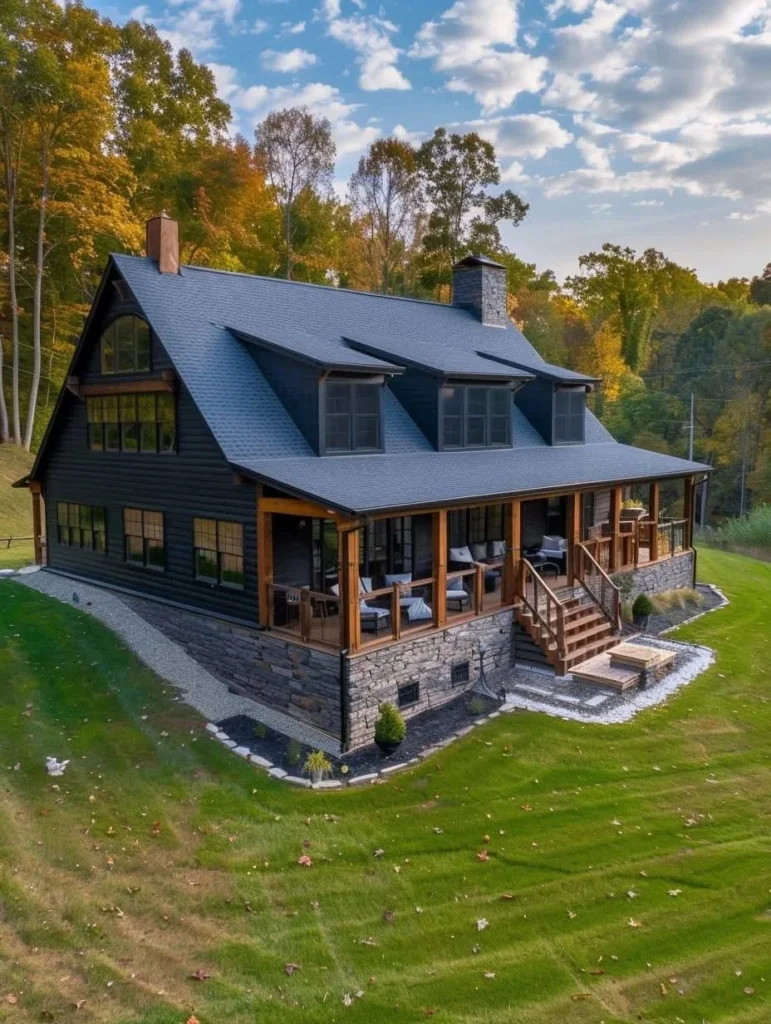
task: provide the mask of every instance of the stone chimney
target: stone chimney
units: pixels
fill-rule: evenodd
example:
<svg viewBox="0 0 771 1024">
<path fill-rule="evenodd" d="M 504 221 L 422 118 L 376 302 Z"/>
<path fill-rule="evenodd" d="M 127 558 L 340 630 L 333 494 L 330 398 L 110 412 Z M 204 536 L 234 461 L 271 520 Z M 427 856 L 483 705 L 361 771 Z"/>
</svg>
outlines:
<svg viewBox="0 0 771 1024">
<path fill-rule="evenodd" d="M 158 263 L 159 272 L 175 274 L 179 272 L 179 240 L 178 223 L 164 212 L 149 219 L 146 223 L 146 256 Z"/>
<path fill-rule="evenodd" d="M 484 324 L 490 326 L 504 327 L 508 324 L 507 307 L 507 272 L 504 266 L 483 256 L 470 255 L 456 263 L 453 268 L 453 305 L 469 310 Z"/>
</svg>

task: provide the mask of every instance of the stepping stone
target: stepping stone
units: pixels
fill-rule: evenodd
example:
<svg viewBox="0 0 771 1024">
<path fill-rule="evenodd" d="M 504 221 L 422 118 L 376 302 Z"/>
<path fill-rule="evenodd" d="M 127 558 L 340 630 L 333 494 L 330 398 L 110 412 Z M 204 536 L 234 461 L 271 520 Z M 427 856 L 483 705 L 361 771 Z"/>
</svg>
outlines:
<svg viewBox="0 0 771 1024">
<path fill-rule="evenodd" d="M 205 727 L 206 731 L 216 734 L 220 732 L 219 728 L 216 724 L 212 723 L 207 723 Z"/>
<path fill-rule="evenodd" d="M 272 768 L 272 762 L 256 754 L 252 754 L 250 757 L 251 762 L 254 764 L 264 768 Z"/>
<path fill-rule="evenodd" d="M 464 736 L 473 731 L 474 727 L 473 725 L 469 725 L 457 731 L 455 735 L 459 738 Z"/>
<path fill-rule="evenodd" d="M 555 699 L 564 703 L 573 705 L 582 703 L 581 698 L 580 698 L 566 694 L 554 693 L 553 695 Z"/>
<path fill-rule="evenodd" d="M 421 760 L 430 757 L 435 754 L 438 753 L 441 748 L 438 746 L 432 746 L 423 750 L 419 752 L 418 756 Z"/>
<path fill-rule="evenodd" d="M 232 750 L 236 748 L 237 745 L 235 741 L 228 739 L 222 741 L 225 746 Z"/>
<path fill-rule="evenodd" d="M 491 720 L 496 718 L 500 716 L 500 712 L 499 710 L 492 713 L 488 716 L 488 719 Z"/>
<path fill-rule="evenodd" d="M 383 768 L 380 772 L 381 775 L 387 775 L 401 770 L 409 766 L 407 762 L 403 762 Z"/>
<path fill-rule="evenodd" d="M 608 694 L 596 694 L 584 702 L 586 707 L 597 707 L 604 703 L 612 696 Z"/>
<path fill-rule="evenodd" d="M 378 778 L 378 773 L 369 773 L 354 777 L 349 780 L 349 785 L 352 786 L 368 783 Z"/>
<path fill-rule="evenodd" d="M 286 771 L 278 767 L 272 767 L 268 772 L 268 774 L 275 778 L 280 779 L 285 778 L 288 774 Z"/>
<path fill-rule="evenodd" d="M 553 695 L 551 690 L 532 685 L 524 684 L 516 684 L 515 687 L 516 690 L 537 695 L 543 697 L 550 697 Z"/>
<path fill-rule="evenodd" d="M 503 714 L 508 713 L 514 710 L 516 705 L 510 702 L 506 702 L 500 707 L 499 711 Z"/>
<path fill-rule="evenodd" d="M 293 785 L 300 786 L 306 788 L 310 788 L 311 784 L 310 780 L 301 777 L 286 775 L 283 780 L 284 781 Z"/>
<path fill-rule="evenodd" d="M 311 788 L 318 790 L 319 789 L 329 789 L 340 788 L 342 784 L 339 780 L 329 779 L 331 780 L 324 780 L 318 783 L 314 783 Z"/>
<path fill-rule="evenodd" d="M 250 757 L 251 752 L 248 747 L 242 746 L 237 746 L 233 748 L 233 752 L 238 755 L 246 759 Z"/>
</svg>

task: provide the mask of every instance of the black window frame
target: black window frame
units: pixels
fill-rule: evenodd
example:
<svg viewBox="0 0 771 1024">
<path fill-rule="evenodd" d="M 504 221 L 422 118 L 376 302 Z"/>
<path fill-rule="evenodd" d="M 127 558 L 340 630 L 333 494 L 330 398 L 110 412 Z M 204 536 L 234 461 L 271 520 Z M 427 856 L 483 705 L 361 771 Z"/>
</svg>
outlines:
<svg viewBox="0 0 771 1024">
<path fill-rule="evenodd" d="M 382 381 L 354 379 L 342 379 L 334 377 L 325 379 L 320 385 L 321 391 L 319 433 L 319 450 L 322 455 L 338 455 L 372 453 L 382 453 L 384 449 L 384 386 Z M 329 422 L 332 417 L 342 420 L 347 420 L 347 444 L 339 445 L 329 443 Z M 358 389 L 377 390 L 377 412 L 357 408 Z M 357 443 L 357 434 L 364 429 L 363 419 L 371 420 L 376 419 L 377 440 L 375 445 Z M 348 393 L 348 409 L 343 411 L 332 411 L 330 407 L 333 397 L 329 391 L 334 388 L 345 389 Z"/>
<path fill-rule="evenodd" d="M 178 421 L 176 395 L 170 391 L 149 391 L 145 392 L 121 392 L 105 395 L 86 396 L 87 444 L 90 451 L 111 452 L 121 452 L 132 454 L 177 455 L 177 437 Z M 153 418 L 143 418 L 142 405 L 148 405 L 151 400 L 153 404 Z M 129 409 L 133 404 L 133 416 Z"/>
<path fill-rule="evenodd" d="M 506 384 L 477 383 L 465 381 L 457 382 L 450 381 L 443 384 L 439 389 L 438 397 L 439 435 L 439 449 L 450 451 L 496 449 L 512 447 L 513 437 L 512 405 L 513 401 L 511 386 Z M 504 395 L 505 412 L 495 408 L 495 399 Z M 460 405 L 448 413 L 447 404 L 458 397 L 459 392 Z M 484 391 L 484 413 L 478 404 Z M 503 435 L 505 439 L 493 440 L 494 436 Z M 459 443 L 455 443 L 455 438 L 459 438 Z M 454 436 L 450 442 L 448 436 Z"/>
<path fill-rule="evenodd" d="M 149 322 L 135 313 L 124 313 L 117 316 L 105 327 L 100 336 L 100 371 L 103 376 L 116 376 L 124 374 L 148 373 L 152 371 L 152 331 Z M 121 325 L 125 325 L 131 320 L 131 329 L 133 354 L 131 366 L 120 366 L 120 333 Z M 140 335 L 137 326 L 142 325 L 146 330 L 146 346 L 140 342 Z M 112 346 L 108 357 L 108 345 Z"/>
<path fill-rule="evenodd" d="M 556 446 L 585 444 L 585 425 L 586 391 L 584 387 L 572 387 L 564 386 L 555 388 L 553 396 L 552 427 L 552 444 Z M 569 398 L 567 410 L 559 410 L 562 398 Z"/>
<path fill-rule="evenodd" d="M 399 708 L 406 708 L 413 707 L 420 703 L 420 685 L 419 681 L 411 681 L 397 687 L 397 704 Z"/>
<path fill-rule="evenodd" d="M 57 544 L 80 549 L 104 556 L 107 554 L 107 512 L 106 507 L 66 501 L 57 501 L 56 508 Z M 66 523 L 61 521 L 62 509 L 66 510 L 64 516 Z M 94 524 L 101 519 L 101 530 Z M 74 516 L 72 510 L 78 510 Z M 77 519 L 76 524 L 72 519 Z"/>
<path fill-rule="evenodd" d="M 192 516 L 193 540 L 193 571 L 195 580 L 212 587 L 217 586 L 236 591 L 244 591 L 246 586 L 244 547 L 244 523 L 234 520 L 223 520 L 205 516 Z M 240 551 L 228 551 L 222 537 L 223 528 L 238 528 Z M 240 563 L 240 569 L 236 573 L 242 578 L 240 583 L 225 578 L 226 573 L 235 571 L 225 565 L 227 559 L 234 559 Z M 206 547 L 198 543 L 212 532 L 197 526 L 199 524 L 214 523 L 214 547 Z M 199 569 L 202 560 L 214 566 L 215 571 L 213 576 L 202 574 Z M 213 557 L 201 558 L 205 555 Z"/>
<path fill-rule="evenodd" d="M 126 564 L 134 567 L 162 573 L 166 571 L 167 567 L 168 554 L 166 544 L 166 516 L 163 511 L 156 509 L 146 509 L 133 506 L 124 506 L 122 510 L 123 520 L 123 534 L 124 560 Z M 161 546 L 163 554 L 163 563 L 159 564 L 153 561 L 150 556 L 152 546 L 150 542 L 158 539 L 147 534 L 152 525 L 146 522 L 145 516 L 160 516 Z M 138 513 L 140 517 L 141 533 L 128 533 L 127 528 L 127 513 Z M 142 554 L 142 560 L 129 556 L 129 537 L 141 540 Z"/>
<path fill-rule="evenodd" d="M 456 686 L 470 681 L 471 677 L 470 672 L 470 660 L 453 663 L 451 667 L 451 685 Z"/>
</svg>

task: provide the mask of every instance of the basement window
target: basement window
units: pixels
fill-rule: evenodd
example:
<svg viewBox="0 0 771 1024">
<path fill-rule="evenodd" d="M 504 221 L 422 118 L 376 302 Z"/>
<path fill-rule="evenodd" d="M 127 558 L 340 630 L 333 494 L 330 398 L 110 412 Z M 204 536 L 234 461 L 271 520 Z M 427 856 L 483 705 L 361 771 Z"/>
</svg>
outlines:
<svg viewBox="0 0 771 1024">
<path fill-rule="evenodd" d="M 470 681 L 470 665 L 469 661 L 452 664 L 451 675 L 451 684 L 456 685 Z"/>
<path fill-rule="evenodd" d="M 402 686 L 398 688 L 398 706 L 401 708 L 411 706 L 418 703 L 419 699 L 419 682 L 414 682 Z"/>
</svg>

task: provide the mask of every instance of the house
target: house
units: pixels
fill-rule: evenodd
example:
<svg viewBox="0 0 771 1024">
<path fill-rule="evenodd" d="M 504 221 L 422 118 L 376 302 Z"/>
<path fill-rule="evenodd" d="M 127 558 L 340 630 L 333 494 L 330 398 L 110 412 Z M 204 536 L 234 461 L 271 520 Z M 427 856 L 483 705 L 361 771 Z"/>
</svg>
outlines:
<svg viewBox="0 0 771 1024">
<path fill-rule="evenodd" d="M 410 714 L 436 705 L 475 684 L 483 671 L 488 682 L 524 661 L 565 673 L 615 643 L 620 629 L 620 579 L 629 593 L 692 585 L 695 570 L 691 541 L 695 486 L 708 467 L 616 443 L 585 404 L 598 380 L 546 363 L 507 317 L 505 268 L 475 255 L 455 265 L 452 305 L 386 296 L 179 265 L 178 226 L 164 215 L 147 222 L 147 257 L 111 256 L 34 467 L 24 482 L 33 494 L 37 558 L 52 571 L 112 587 L 237 691 L 336 734 L 347 749 L 371 741 L 378 704 L 391 699 Z M 644 496 L 643 509 L 624 508 L 627 495 Z"/>
</svg>

